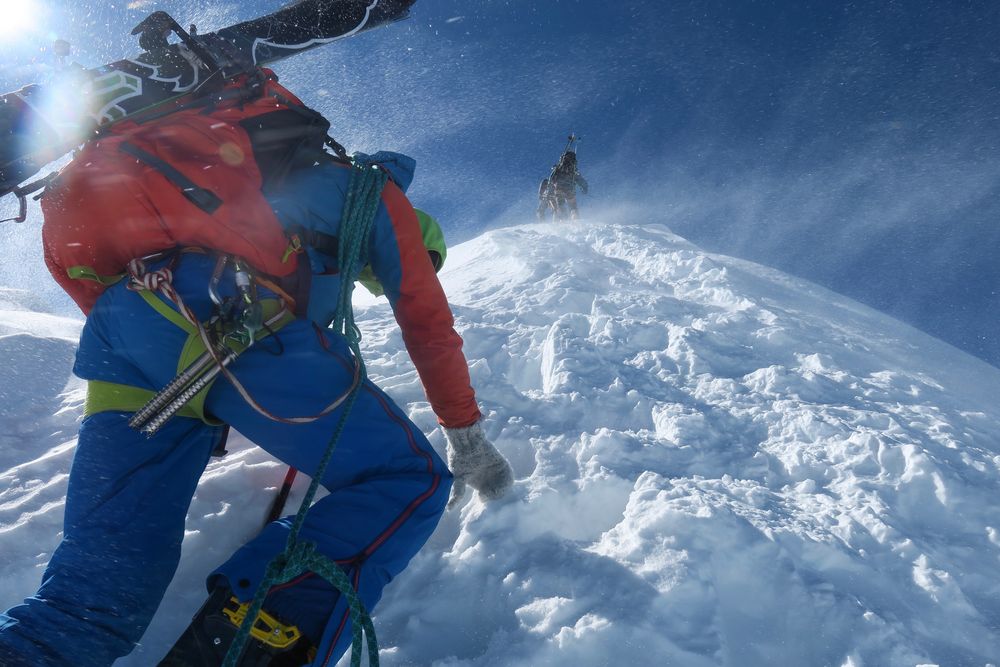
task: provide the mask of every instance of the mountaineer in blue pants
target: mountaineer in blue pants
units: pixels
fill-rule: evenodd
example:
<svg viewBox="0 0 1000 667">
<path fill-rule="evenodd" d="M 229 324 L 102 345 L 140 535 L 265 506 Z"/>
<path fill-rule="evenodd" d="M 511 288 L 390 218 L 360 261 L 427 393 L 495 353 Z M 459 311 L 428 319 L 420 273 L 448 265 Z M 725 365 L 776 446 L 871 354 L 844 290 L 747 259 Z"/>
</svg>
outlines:
<svg viewBox="0 0 1000 667">
<path fill-rule="evenodd" d="M 284 306 L 290 299 L 278 284 L 250 271 L 267 324 L 259 339 L 227 367 L 239 386 L 223 375 L 149 438 L 128 425 L 135 411 L 179 373 L 198 349 L 195 322 L 210 322 L 220 305 L 240 298 L 239 261 L 221 261 L 212 248 L 180 245 L 130 265 L 130 275 L 104 290 L 93 304 L 81 337 L 74 373 L 88 381 L 88 400 L 68 486 L 63 540 L 51 558 L 37 593 L 0 616 L 0 665 L 7 667 L 108 667 L 135 647 L 153 616 L 179 561 L 186 513 L 200 477 L 229 424 L 278 459 L 308 474 L 317 468 L 345 406 L 324 412 L 355 380 L 354 360 L 345 339 L 326 327 L 335 314 L 341 279 L 335 249 L 352 168 L 329 161 L 291 171 L 280 187 L 269 192 L 270 205 L 313 275 L 303 314 L 292 316 Z M 454 503 L 468 484 L 486 498 L 498 498 L 513 482 L 509 464 L 486 438 L 451 313 L 436 274 L 445 249 L 425 247 L 426 234 L 403 192 L 412 176 L 412 159 L 381 153 L 371 160 L 390 176 L 362 255 L 366 271 L 386 293 L 430 402 L 447 434 L 451 472 L 403 411 L 373 383 L 365 379 L 321 484 L 330 492 L 311 508 L 301 535 L 342 568 L 369 611 L 379 599 L 384 586 L 406 566 L 433 531 L 451 495 Z M 343 597 L 322 577 L 309 573 L 270 590 L 263 608 L 295 641 L 280 648 L 253 641 L 240 665 L 333 665 L 351 642 L 350 622 Z M 223 611 L 251 600 L 269 561 L 284 548 L 290 526 L 288 517 L 273 522 L 211 573 L 208 600 L 163 666 L 220 664 L 236 629 Z M 323 415 L 308 423 L 288 424 L 263 413 L 282 416 Z"/>
</svg>

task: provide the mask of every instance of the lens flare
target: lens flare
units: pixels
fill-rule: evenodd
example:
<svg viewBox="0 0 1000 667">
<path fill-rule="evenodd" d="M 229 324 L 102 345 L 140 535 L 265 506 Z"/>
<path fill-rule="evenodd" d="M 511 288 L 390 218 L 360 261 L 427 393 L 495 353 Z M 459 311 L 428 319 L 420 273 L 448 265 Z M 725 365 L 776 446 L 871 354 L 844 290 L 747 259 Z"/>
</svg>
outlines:
<svg viewBox="0 0 1000 667">
<path fill-rule="evenodd" d="M 25 31 L 33 28 L 37 25 L 40 9 L 37 3 L 33 0 L 18 0 L 4 4 L 3 17 L 0 21 L 0 37 L 16 37 Z"/>
</svg>

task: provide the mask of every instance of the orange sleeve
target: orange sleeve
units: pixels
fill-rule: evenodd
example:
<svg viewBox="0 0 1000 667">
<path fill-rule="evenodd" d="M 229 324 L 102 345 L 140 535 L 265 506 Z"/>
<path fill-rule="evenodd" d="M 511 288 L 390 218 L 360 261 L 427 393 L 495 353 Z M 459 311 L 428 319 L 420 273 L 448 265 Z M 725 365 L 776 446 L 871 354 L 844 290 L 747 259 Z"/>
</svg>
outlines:
<svg viewBox="0 0 1000 667">
<path fill-rule="evenodd" d="M 387 257 L 387 243 L 380 243 L 382 259 L 373 256 L 373 267 L 390 301 L 406 347 L 418 372 L 428 398 L 439 422 L 446 427 L 463 427 L 475 423 L 481 416 L 471 384 L 467 361 L 462 350 L 463 340 L 454 329 L 454 319 L 444 291 L 438 279 L 422 239 L 421 229 L 412 205 L 400 189 L 390 181 L 385 187 L 382 198 L 388 212 L 398 257 Z M 398 266 L 386 271 L 386 264 L 393 264 L 398 260 Z"/>
</svg>

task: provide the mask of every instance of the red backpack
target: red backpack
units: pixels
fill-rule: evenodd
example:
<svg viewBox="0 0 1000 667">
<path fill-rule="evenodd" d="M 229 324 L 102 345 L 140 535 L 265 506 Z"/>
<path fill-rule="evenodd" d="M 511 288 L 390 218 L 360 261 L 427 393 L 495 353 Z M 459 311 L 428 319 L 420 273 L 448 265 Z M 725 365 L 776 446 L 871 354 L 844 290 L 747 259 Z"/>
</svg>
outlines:
<svg viewBox="0 0 1000 667">
<path fill-rule="evenodd" d="M 177 247 L 201 247 L 241 256 L 259 271 L 274 277 L 290 275 L 296 268 L 296 255 L 287 252 L 288 240 L 261 190 L 265 184 L 278 180 L 297 164 L 311 163 L 323 145 L 330 124 L 277 83 L 277 78 L 267 69 L 257 75 L 240 77 L 214 96 L 143 121 L 118 123 L 102 136 L 87 143 L 48 187 L 42 199 L 44 260 L 55 279 L 87 314 L 107 285 L 121 275 L 130 260 Z"/>
</svg>

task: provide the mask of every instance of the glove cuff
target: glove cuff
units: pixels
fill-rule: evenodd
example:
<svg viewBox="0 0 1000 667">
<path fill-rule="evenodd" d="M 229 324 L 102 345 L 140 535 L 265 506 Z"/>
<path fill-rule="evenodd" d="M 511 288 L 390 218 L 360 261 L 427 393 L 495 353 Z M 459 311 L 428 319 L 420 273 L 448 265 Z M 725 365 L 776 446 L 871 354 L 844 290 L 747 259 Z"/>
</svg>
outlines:
<svg viewBox="0 0 1000 667">
<path fill-rule="evenodd" d="M 475 448 L 477 444 L 480 444 L 486 441 L 486 437 L 481 425 L 481 421 L 478 421 L 466 427 L 448 428 L 444 428 L 447 439 L 454 449 L 460 452 L 468 452 Z"/>
</svg>

